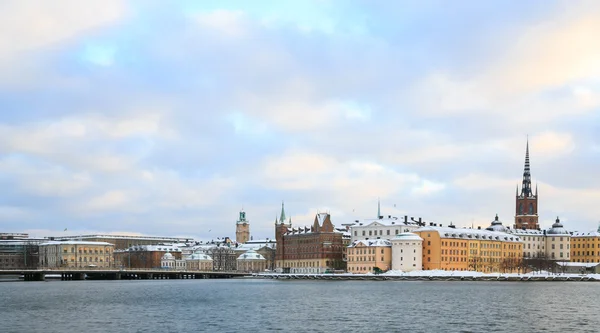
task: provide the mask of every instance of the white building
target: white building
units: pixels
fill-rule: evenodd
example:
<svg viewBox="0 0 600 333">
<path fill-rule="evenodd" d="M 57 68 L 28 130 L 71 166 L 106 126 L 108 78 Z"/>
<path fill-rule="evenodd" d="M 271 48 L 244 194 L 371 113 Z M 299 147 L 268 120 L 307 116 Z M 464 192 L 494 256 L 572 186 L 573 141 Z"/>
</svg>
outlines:
<svg viewBox="0 0 600 333">
<path fill-rule="evenodd" d="M 419 236 L 413 233 L 404 232 L 397 235 L 391 239 L 392 247 L 392 270 L 399 270 L 405 272 L 422 269 L 422 245 L 423 239 Z"/>
<path fill-rule="evenodd" d="M 204 253 L 199 252 L 195 252 L 191 255 L 185 259 L 185 266 L 186 270 L 195 271 L 212 271 L 213 267 L 213 259 L 208 255 Z"/>
<path fill-rule="evenodd" d="M 241 255 L 237 258 L 237 270 L 245 272 L 263 272 L 267 267 L 267 261 L 262 255 L 258 253 L 253 250 L 249 250 Z"/>
<path fill-rule="evenodd" d="M 566 230 L 560 222 L 558 216 L 555 222 L 550 229 L 546 230 L 546 254 L 548 259 L 553 260 L 566 261 L 570 261 L 570 243 L 571 237 L 570 233 Z"/>
<path fill-rule="evenodd" d="M 351 242 L 358 240 L 383 239 L 389 240 L 401 233 L 410 232 L 419 228 L 420 221 L 412 220 L 409 221 L 407 215 L 402 219 L 388 215 L 387 217 L 380 216 L 380 219 L 366 219 L 361 221 L 357 220 L 353 223 L 349 224 L 351 237 Z"/>
<path fill-rule="evenodd" d="M 518 236 L 523 244 L 523 259 L 534 259 L 539 258 L 563 261 L 570 261 L 570 243 L 571 235 L 562 225 L 558 217 L 552 227 L 546 230 L 520 229 L 513 229 L 503 226 L 496 215 L 495 219 L 486 230 L 504 232 Z"/>
<path fill-rule="evenodd" d="M 176 259 L 170 252 L 166 252 L 161 259 L 161 268 L 165 269 L 176 270 L 185 270 L 186 268 L 186 260 L 182 259 Z"/>
</svg>

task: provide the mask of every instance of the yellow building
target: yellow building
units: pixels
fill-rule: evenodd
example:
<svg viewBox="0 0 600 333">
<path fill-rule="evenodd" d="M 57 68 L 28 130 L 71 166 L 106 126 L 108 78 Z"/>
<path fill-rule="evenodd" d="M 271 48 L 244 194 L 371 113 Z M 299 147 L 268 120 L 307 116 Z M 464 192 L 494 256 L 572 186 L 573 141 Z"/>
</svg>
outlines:
<svg viewBox="0 0 600 333">
<path fill-rule="evenodd" d="M 440 227 L 431 226 L 418 229 L 412 232 L 423 238 L 423 270 L 430 270 L 438 269 L 445 270 L 491 272 L 518 272 L 522 265 L 522 244 L 519 237 L 505 233 L 485 230 L 448 227 Z"/>
<path fill-rule="evenodd" d="M 392 243 L 388 240 L 376 239 L 374 240 L 359 240 L 355 241 L 348 246 L 347 253 L 347 271 L 350 273 L 366 273 L 373 272 L 377 268 L 383 271 L 391 270 L 392 256 Z"/>
<path fill-rule="evenodd" d="M 110 243 L 104 242 L 70 241 L 50 241 L 39 245 L 39 262 L 41 268 L 84 267 L 88 268 L 93 267 L 105 268 L 113 266 L 113 257 L 114 245 Z"/>
<path fill-rule="evenodd" d="M 570 239 L 571 261 L 581 263 L 600 263 L 600 227 L 596 232 L 576 232 L 572 234 Z"/>
</svg>

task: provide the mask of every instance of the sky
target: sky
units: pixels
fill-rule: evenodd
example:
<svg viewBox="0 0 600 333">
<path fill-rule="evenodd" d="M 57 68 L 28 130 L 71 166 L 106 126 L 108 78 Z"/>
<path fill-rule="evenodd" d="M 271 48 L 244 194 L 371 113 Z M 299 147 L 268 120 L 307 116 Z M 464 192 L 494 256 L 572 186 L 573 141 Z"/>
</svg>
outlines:
<svg viewBox="0 0 600 333">
<path fill-rule="evenodd" d="M 522 181 L 525 147 L 529 139 L 533 183 L 538 185 L 540 225 L 547 229 L 559 215 L 566 228 L 573 231 L 595 230 L 600 220 L 600 1 L 353 1 L 349 0 L 279 1 L 233 1 L 9 0 L 0 3 L 0 232 L 27 232 L 36 237 L 101 233 L 194 237 L 198 239 L 234 238 L 239 210 L 245 209 L 253 238 L 272 238 L 282 201 L 295 226 L 311 225 L 317 212 L 330 212 L 334 225 L 376 217 L 379 199 L 382 215 L 421 217 L 425 220 L 460 226 L 488 225 L 497 213 L 506 226 L 514 223 L 516 186 Z"/>
</svg>

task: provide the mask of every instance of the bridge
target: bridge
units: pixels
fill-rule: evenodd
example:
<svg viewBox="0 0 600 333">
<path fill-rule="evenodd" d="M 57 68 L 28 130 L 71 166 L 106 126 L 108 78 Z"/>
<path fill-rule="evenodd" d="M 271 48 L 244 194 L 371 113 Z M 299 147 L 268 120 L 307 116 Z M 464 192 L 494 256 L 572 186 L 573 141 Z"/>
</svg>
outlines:
<svg viewBox="0 0 600 333">
<path fill-rule="evenodd" d="M 231 271 L 196 271 L 176 270 L 154 269 L 108 269 L 96 268 L 92 269 L 72 268 L 66 268 L 62 269 L 42 269 L 0 270 L 0 275 L 4 275 L 23 276 L 24 281 L 44 281 L 47 275 L 58 277 L 59 274 L 61 280 L 120 280 L 125 279 L 129 280 L 170 279 L 198 279 L 231 278 L 250 276 L 250 273 Z"/>
</svg>

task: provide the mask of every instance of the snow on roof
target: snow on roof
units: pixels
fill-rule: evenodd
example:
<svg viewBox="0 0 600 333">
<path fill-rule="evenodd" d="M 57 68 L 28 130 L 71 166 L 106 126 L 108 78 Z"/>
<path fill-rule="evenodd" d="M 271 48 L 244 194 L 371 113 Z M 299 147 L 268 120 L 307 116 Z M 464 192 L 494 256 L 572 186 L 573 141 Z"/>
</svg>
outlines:
<svg viewBox="0 0 600 333">
<path fill-rule="evenodd" d="M 249 250 L 238 257 L 237 260 L 266 260 L 262 255 L 258 253 L 253 250 Z"/>
<path fill-rule="evenodd" d="M 357 240 L 353 242 L 347 247 L 356 247 L 360 245 L 366 246 L 369 247 L 388 247 L 392 245 L 390 241 L 389 240 L 379 239 L 375 239 L 373 240 Z"/>
<path fill-rule="evenodd" d="M 507 230 L 507 233 L 517 235 L 538 236 L 542 236 L 544 235 L 543 231 L 539 230 L 529 229 L 524 230 L 522 229 L 511 229 Z"/>
<path fill-rule="evenodd" d="M 41 243 L 40 246 L 59 245 L 81 245 L 100 246 L 114 246 L 113 244 L 105 242 L 101 242 L 81 241 L 47 241 L 49 242 Z"/>
<path fill-rule="evenodd" d="M 209 261 L 213 261 L 213 259 L 208 255 L 204 253 L 203 253 L 198 252 L 194 253 L 185 260 L 196 260 Z"/>
<path fill-rule="evenodd" d="M 592 231 L 594 232 L 574 232 L 572 235 L 572 237 L 600 237 L 600 233 L 596 231 Z"/>
<path fill-rule="evenodd" d="M 407 232 L 405 233 L 401 233 L 395 236 L 392 240 L 399 240 L 404 241 L 406 240 L 423 241 L 423 238 L 422 238 L 416 234 Z"/>
<path fill-rule="evenodd" d="M 327 213 L 318 213 L 317 215 L 317 219 L 319 224 L 322 225 L 326 218 L 329 214 Z"/>
<path fill-rule="evenodd" d="M 441 238 L 458 238 L 469 239 L 492 240 L 504 241 L 513 242 L 521 242 L 520 237 L 506 233 L 477 229 L 456 228 L 444 227 L 437 227 L 427 226 L 425 227 L 421 227 L 413 232 L 438 232 Z"/>
<path fill-rule="evenodd" d="M 588 263 L 570 262 L 556 262 L 559 266 L 572 267 L 595 267 L 599 265 L 600 265 L 600 263 Z"/>
<path fill-rule="evenodd" d="M 179 246 L 171 244 L 161 244 L 157 245 L 137 245 L 133 246 L 128 249 L 122 251 L 146 251 L 150 252 L 157 251 L 180 252 L 181 252 L 181 248 Z"/>
<path fill-rule="evenodd" d="M 88 238 L 93 238 L 116 239 L 126 239 L 147 240 L 156 240 L 165 241 L 182 242 L 186 240 L 193 239 L 191 238 L 164 237 L 148 236 L 139 236 L 117 235 L 104 235 L 98 234 L 100 235 L 85 235 L 73 236 L 55 237 L 55 239 L 66 240 L 72 240 Z"/>
<path fill-rule="evenodd" d="M 362 227 L 374 225 L 391 226 L 405 225 L 409 225 L 418 226 L 416 222 L 410 221 L 410 220 L 405 223 L 403 219 L 398 219 L 398 217 L 392 217 L 388 216 L 381 219 L 365 219 L 361 221 L 356 221 L 350 225 L 353 227 Z"/>
</svg>

